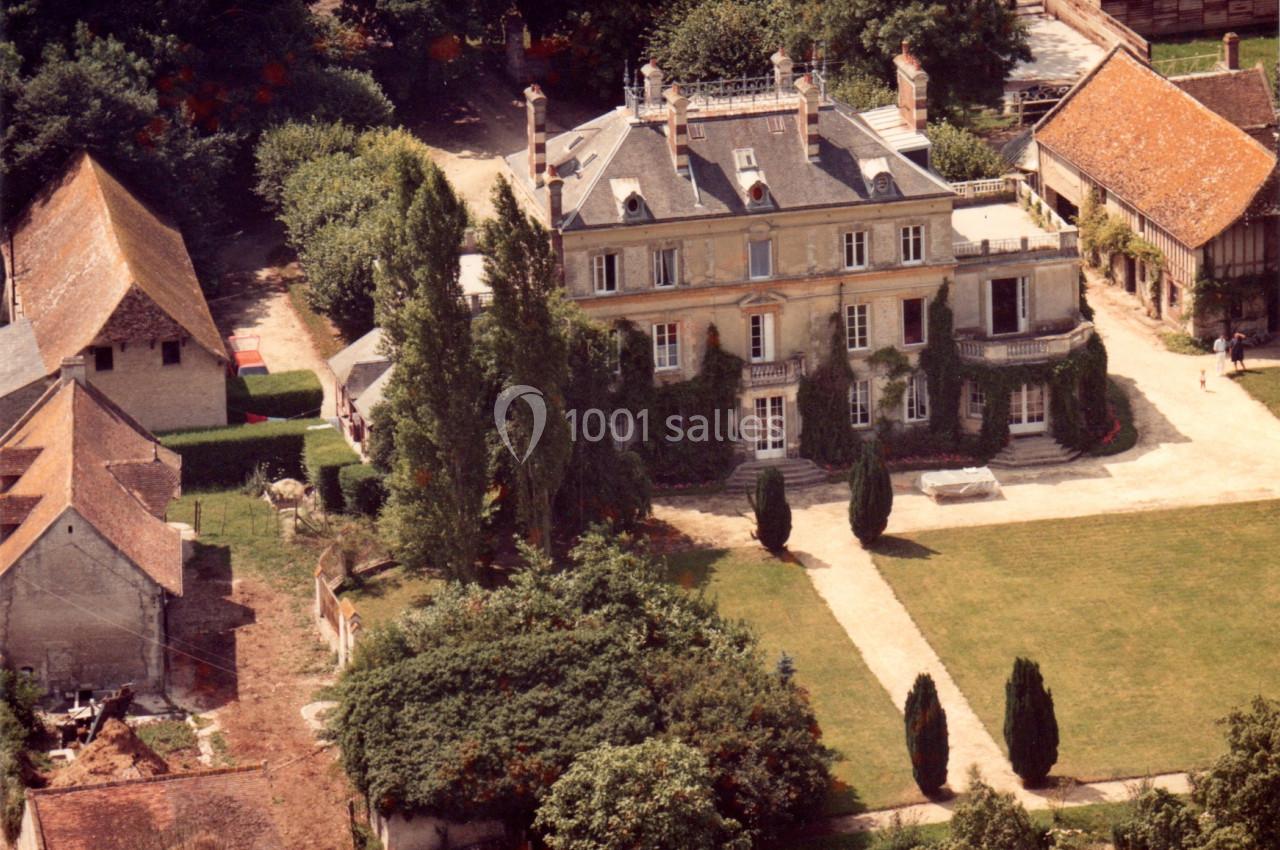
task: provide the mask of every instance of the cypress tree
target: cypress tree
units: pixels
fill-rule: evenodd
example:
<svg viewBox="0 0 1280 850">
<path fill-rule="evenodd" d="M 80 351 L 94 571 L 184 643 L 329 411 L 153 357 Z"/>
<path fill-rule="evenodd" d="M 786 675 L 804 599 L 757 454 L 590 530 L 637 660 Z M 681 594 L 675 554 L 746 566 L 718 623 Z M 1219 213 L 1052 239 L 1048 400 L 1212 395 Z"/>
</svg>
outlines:
<svg viewBox="0 0 1280 850">
<path fill-rule="evenodd" d="M 785 496 L 785 482 L 782 474 L 777 468 L 767 468 L 758 473 L 754 496 L 748 493 L 748 499 L 755 513 L 756 525 L 755 536 L 770 552 L 778 552 L 784 548 L 791 531 L 791 510 Z"/>
<path fill-rule="evenodd" d="M 893 495 L 891 479 L 884 462 L 878 441 L 873 439 L 864 444 L 859 458 L 850 471 L 849 481 L 851 492 L 849 515 L 852 531 L 865 548 L 881 536 L 885 529 L 892 509 Z"/>
<path fill-rule="evenodd" d="M 1019 657 L 1015 662 L 1011 676 L 1006 685 L 1006 708 L 1004 726 L 1004 735 L 1012 767 L 1027 786 L 1033 787 L 1042 783 L 1057 760 L 1059 736 L 1052 695 L 1045 687 L 1038 663 Z"/>
<path fill-rule="evenodd" d="M 828 351 L 819 365 L 800 380 L 797 401 L 801 422 L 799 454 L 820 464 L 845 465 L 856 459 L 858 446 L 850 421 L 850 389 L 855 376 L 849 364 L 844 325 L 838 312 L 829 317 L 830 333 Z"/>
<path fill-rule="evenodd" d="M 914 778 L 922 792 L 928 795 L 935 795 L 946 783 L 949 754 L 948 728 L 945 711 L 939 701 L 935 684 L 929 674 L 919 674 L 907 698 L 904 711 L 907 749 L 911 759 Z"/>
<path fill-rule="evenodd" d="M 931 415 L 929 422 L 929 430 L 955 443 L 960 437 L 960 407 L 963 378 L 958 347 L 954 337 L 954 317 L 948 302 L 949 282 L 944 282 L 928 309 L 928 345 L 921 354 L 920 363 L 926 375 Z"/>
</svg>

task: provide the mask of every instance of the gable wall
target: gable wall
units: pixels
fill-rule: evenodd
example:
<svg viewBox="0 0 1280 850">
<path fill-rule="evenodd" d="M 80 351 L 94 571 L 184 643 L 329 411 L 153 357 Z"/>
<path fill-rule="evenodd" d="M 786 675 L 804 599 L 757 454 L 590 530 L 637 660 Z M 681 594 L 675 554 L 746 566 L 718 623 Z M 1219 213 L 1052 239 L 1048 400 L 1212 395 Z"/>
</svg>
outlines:
<svg viewBox="0 0 1280 850">
<path fill-rule="evenodd" d="M 86 353 L 86 368 L 88 380 L 152 432 L 189 428 L 222 426 L 226 424 L 225 366 L 194 342 L 188 339 L 182 343 L 180 364 L 163 365 L 160 341 L 141 340 L 113 345 L 113 370 L 106 372 L 96 371 L 92 353 Z"/>
</svg>

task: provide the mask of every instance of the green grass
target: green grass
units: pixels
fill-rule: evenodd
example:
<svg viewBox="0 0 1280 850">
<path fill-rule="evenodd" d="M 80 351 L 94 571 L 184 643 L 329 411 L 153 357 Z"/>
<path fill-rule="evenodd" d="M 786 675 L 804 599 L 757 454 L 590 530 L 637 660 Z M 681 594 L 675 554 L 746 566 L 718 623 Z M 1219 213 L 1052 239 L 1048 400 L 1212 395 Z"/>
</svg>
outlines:
<svg viewBox="0 0 1280 850">
<path fill-rule="evenodd" d="M 141 725 L 135 730 L 139 739 L 158 754 L 163 757 L 179 751 L 195 749 L 197 745 L 195 730 L 186 722 L 175 720 L 166 720 Z"/>
<path fill-rule="evenodd" d="M 1167 331 L 1160 333 L 1160 337 L 1166 349 L 1171 352 L 1181 354 L 1199 356 L 1211 351 L 1211 347 L 1207 345 L 1201 340 L 1184 332 Z"/>
<path fill-rule="evenodd" d="M 1263 30 L 1241 33 L 1240 50 L 1240 67 L 1250 68 L 1260 61 L 1265 65 L 1268 82 L 1274 87 L 1276 77 L 1278 40 L 1272 27 L 1269 32 Z M 1221 37 L 1192 37 L 1182 36 L 1151 42 L 1153 62 L 1164 60 L 1216 53 L 1220 54 L 1222 47 Z"/>
<path fill-rule="evenodd" d="M 403 567 L 397 566 L 363 581 L 358 587 L 344 592 L 342 596 L 354 604 L 360 616 L 362 627 L 368 629 L 393 620 L 406 609 L 420 606 L 443 587 L 444 583 L 441 579 L 415 575 L 406 572 Z"/>
<path fill-rule="evenodd" d="M 1242 373 L 1230 373 L 1230 377 L 1241 385 L 1251 396 L 1265 405 L 1275 416 L 1280 417 L 1280 368 L 1267 368 L 1258 370 L 1248 370 Z"/>
<path fill-rule="evenodd" d="M 1276 616 L 1280 595 L 1275 548 L 1280 502 L 1260 502 L 919 533 L 909 540 L 889 538 L 878 547 L 875 560 L 992 735 L 1002 743 L 1005 680 L 1017 655 L 1038 660 L 1054 696 L 1062 736 L 1056 774 L 1089 780 L 1193 769 L 1207 765 L 1224 747 L 1215 721 L 1257 694 L 1280 694 Z"/>
<path fill-rule="evenodd" d="M 1139 434 L 1134 424 L 1131 404 L 1125 390 L 1112 379 L 1108 378 L 1107 398 L 1120 426 L 1118 431 L 1109 444 L 1095 446 L 1089 453 L 1095 456 L 1110 456 L 1126 451 L 1136 444 Z"/>
<path fill-rule="evenodd" d="M 317 352 L 322 359 L 328 360 L 346 347 L 347 343 L 334 328 L 328 320 L 313 309 L 308 302 L 306 295 L 308 287 L 307 283 L 296 283 L 288 286 L 288 292 L 291 304 L 307 332 Z"/>
<path fill-rule="evenodd" d="M 305 416 L 318 416 L 323 402 L 323 389 L 319 379 L 309 368 L 261 375 L 250 375 L 227 378 L 227 403 L 230 415 L 237 421 L 242 421 L 246 412 L 264 416 L 289 418 Z"/>
<path fill-rule="evenodd" d="M 913 781 L 905 749 L 902 717 L 816 591 L 800 565 L 776 559 L 757 549 L 692 551 L 669 557 L 671 579 L 685 588 L 703 590 L 718 602 L 720 611 L 728 617 L 745 619 L 757 633 L 768 664 L 773 664 L 784 650 L 795 660 L 797 681 L 808 691 L 826 744 L 841 753 L 832 771 L 839 784 L 828 801 L 829 814 L 858 810 L 863 805 L 871 809 L 923 799 Z"/>
</svg>

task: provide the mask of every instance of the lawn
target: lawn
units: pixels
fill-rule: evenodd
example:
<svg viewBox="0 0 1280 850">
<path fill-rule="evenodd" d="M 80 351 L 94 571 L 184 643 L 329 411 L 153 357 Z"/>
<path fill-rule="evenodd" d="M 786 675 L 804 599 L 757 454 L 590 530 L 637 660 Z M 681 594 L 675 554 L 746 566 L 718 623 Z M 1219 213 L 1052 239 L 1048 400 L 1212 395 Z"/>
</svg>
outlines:
<svg viewBox="0 0 1280 850">
<path fill-rule="evenodd" d="M 761 550 L 743 549 L 688 552 L 669 558 L 672 579 L 687 588 L 705 590 L 727 617 L 744 619 L 755 629 L 768 664 L 774 664 L 784 650 L 796 665 L 796 680 L 808 691 L 827 745 L 841 753 L 832 771 L 841 785 L 828 801 L 828 812 L 835 814 L 923 799 L 913 781 L 905 749 L 902 717 L 810 583 L 801 566 L 772 558 Z"/>
<path fill-rule="evenodd" d="M 1274 85 L 1277 63 L 1278 39 L 1272 26 L 1270 33 L 1262 30 L 1241 33 L 1240 50 L 1240 68 L 1250 68 L 1260 61 L 1264 63 L 1268 82 Z M 1221 37 L 1189 37 L 1183 36 L 1151 42 L 1152 62 L 1217 53 L 1221 54 L 1222 44 Z M 1178 74 L 1207 70 L 1208 67 L 1176 68 Z M 1156 64 L 1157 70 L 1162 68 L 1161 64 Z"/>
<path fill-rule="evenodd" d="M 290 302 L 322 359 L 328 360 L 346 347 L 347 343 L 329 320 L 314 310 L 306 298 L 308 283 L 294 283 L 287 286 Z"/>
<path fill-rule="evenodd" d="M 874 560 L 940 656 L 994 738 L 1003 745 L 1004 684 L 1015 656 L 1037 659 L 1054 694 L 1061 735 L 1060 757 L 1054 773 L 1087 780 L 1183 770 L 1207 765 L 1224 747 L 1216 720 L 1257 694 L 1280 695 L 1280 640 L 1275 613 L 1280 603 L 1280 574 L 1275 547 L 1280 502 L 1251 503 L 929 532 L 882 542 Z"/>
<path fill-rule="evenodd" d="M 1275 416 L 1280 417 L 1280 368 L 1267 368 L 1258 370 L 1250 369 L 1242 373 L 1231 373 L 1230 377 L 1238 382 L 1251 396 L 1265 405 Z"/>
<path fill-rule="evenodd" d="M 397 566 L 363 581 L 356 587 L 343 593 L 343 598 L 351 601 L 356 607 L 363 628 L 369 629 L 394 619 L 407 608 L 421 606 L 445 584 L 441 579 L 414 575 Z"/>
</svg>

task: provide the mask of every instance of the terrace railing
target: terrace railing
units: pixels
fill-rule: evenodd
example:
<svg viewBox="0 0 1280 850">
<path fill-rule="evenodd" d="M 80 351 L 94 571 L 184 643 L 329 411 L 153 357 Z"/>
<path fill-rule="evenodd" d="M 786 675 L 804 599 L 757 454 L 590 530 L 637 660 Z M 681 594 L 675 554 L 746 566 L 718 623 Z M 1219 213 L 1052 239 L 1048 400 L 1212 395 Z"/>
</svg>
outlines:
<svg viewBox="0 0 1280 850">
<path fill-rule="evenodd" d="M 678 82 L 681 94 L 689 100 L 688 109 L 690 113 L 701 111 L 748 111 L 752 109 L 788 106 L 796 103 L 797 94 L 794 86 L 779 86 L 775 74 L 686 83 Z M 658 118 L 666 115 L 665 98 L 646 99 L 645 85 L 624 85 L 624 99 L 626 108 L 638 118 Z M 821 67 L 805 67 L 797 64 L 793 70 L 792 79 L 797 80 L 806 73 L 811 74 L 819 89 L 820 102 L 828 103 L 826 75 Z"/>
<path fill-rule="evenodd" d="M 957 346 L 961 358 L 994 364 L 1042 361 L 1064 356 L 1084 345 L 1094 333 L 1094 325 L 1088 321 L 1079 323 L 1068 332 L 1012 339 L 974 340 L 957 340 Z"/>
</svg>

